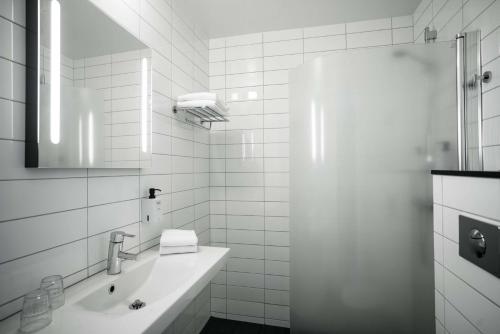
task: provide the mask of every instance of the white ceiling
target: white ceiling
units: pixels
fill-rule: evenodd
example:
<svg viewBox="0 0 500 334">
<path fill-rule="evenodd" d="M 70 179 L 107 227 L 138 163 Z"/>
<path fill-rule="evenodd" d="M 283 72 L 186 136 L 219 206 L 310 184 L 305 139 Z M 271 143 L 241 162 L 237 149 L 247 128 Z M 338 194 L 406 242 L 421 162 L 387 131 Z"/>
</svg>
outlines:
<svg viewBox="0 0 500 334">
<path fill-rule="evenodd" d="M 207 32 L 210 38 L 222 37 L 249 33 L 312 26 L 356 21 L 411 14 L 422 0 L 175 0 L 174 5 L 178 11 L 194 20 L 198 23 L 198 28 Z"/>
</svg>

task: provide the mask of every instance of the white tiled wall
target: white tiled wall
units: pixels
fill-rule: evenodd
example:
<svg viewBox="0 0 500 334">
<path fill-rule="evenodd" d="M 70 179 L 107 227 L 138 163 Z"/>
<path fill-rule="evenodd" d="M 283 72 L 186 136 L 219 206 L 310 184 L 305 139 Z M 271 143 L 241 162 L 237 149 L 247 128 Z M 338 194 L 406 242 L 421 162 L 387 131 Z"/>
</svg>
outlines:
<svg viewBox="0 0 500 334">
<path fill-rule="evenodd" d="M 498 333 L 500 326 L 500 280 L 458 256 L 458 215 L 460 214 L 488 222 L 500 226 L 500 214 L 498 203 L 500 199 L 500 181 L 496 179 L 449 177 L 434 176 L 434 246 L 435 268 L 436 333 Z M 423 0 L 413 15 L 415 29 L 414 38 L 417 43 L 423 42 L 423 31 L 426 26 L 435 27 L 438 31 L 438 40 L 452 40 L 457 32 L 481 29 L 481 40 L 483 70 L 490 70 L 498 72 L 500 65 L 500 0 Z M 500 134 L 499 122 L 500 82 L 494 80 L 483 85 L 483 125 L 485 134 L 484 163 L 486 169 L 500 169 Z"/>
<path fill-rule="evenodd" d="M 500 279 L 494 276 L 459 256 L 458 251 L 458 226 L 459 214 L 492 224 L 500 226 L 500 209 L 498 205 L 500 198 L 500 179 L 473 178 L 445 176 L 434 176 L 434 239 L 435 295 L 436 333 L 477 333 L 490 334 L 499 333 L 500 323 Z"/>
<path fill-rule="evenodd" d="M 109 231 L 120 229 L 135 234 L 136 238 L 127 240 L 126 248 L 134 252 L 148 248 L 158 243 L 160 230 L 166 227 L 195 228 L 202 244 L 209 244 L 209 133 L 177 120 L 171 112 L 172 97 L 182 93 L 208 89 L 208 42 L 195 26 L 177 16 L 175 2 L 159 0 L 91 0 L 99 7 L 153 49 L 153 166 L 147 169 L 112 169 L 108 170 L 88 169 L 24 169 L 25 71 L 25 0 L 0 0 L 0 254 L 0 320 L 20 309 L 23 294 L 37 287 L 42 276 L 59 273 L 65 276 L 67 286 L 104 269 Z M 140 198 L 146 196 L 148 187 L 162 188 L 163 219 L 160 225 L 141 225 Z M 196 309 L 205 309 L 205 320 L 209 314 L 209 297 L 205 304 Z"/>
<path fill-rule="evenodd" d="M 488 170 L 500 170 L 500 113 L 500 80 L 497 79 L 500 72 L 500 0 L 423 0 L 416 10 L 413 16 L 415 24 L 414 37 L 417 43 L 423 43 L 423 31 L 426 26 L 435 27 L 438 31 L 438 40 L 452 40 L 458 32 L 467 31 L 481 30 L 481 42 L 483 71 L 489 70 L 497 74 L 496 79 L 492 79 L 490 83 L 484 83 L 482 92 L 483 104 L 483 126 L 484 132 L 483 139 L 484 167 Z"/>
<path fill-rule="evenodd" d="M 289 327 L 289 158 L 288 71 L 311 58 L 346 49 L 413 42 L 412 16 L 406 16 L 369 21 L 268 32 L 210 40 L 210 89 L 225 99 L 230 109 L 230 123 L 214 125 L 211 132 L 210 159 L 210 218 L 211 244 L 231 247 L 231 256 L 225 271 L 221 271 L 211 284 L 213 316 Z"/>
</svg>

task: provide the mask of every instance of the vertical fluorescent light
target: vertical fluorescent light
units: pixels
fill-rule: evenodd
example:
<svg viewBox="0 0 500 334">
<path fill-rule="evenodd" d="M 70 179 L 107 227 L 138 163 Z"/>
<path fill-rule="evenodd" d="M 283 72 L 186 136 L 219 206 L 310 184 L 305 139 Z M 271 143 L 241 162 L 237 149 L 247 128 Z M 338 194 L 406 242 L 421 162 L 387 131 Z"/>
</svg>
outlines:
<svg viewBox="0 0 500 334">
<path fill-rule="evenodd" d="M 38 82 L 37 87 L 37 143 L 40 143 L 40 101 L 41 69 L 41 65 L 40 61 L 41 57 L 41 34 L 40 23 L 41 19 L 40 12 L 41 14 L 40 7 L 40 1 L 38 1 L 37 8 L 37 12 L 39 13 L 37 25 L 37 78 Z"/>
<path fill-rule="evenodd" d="M 325 158 L 325 143 L 324 124 L 324 111 L 323 107 L 321 107 L 320 118 L 320 149 L 321 161 L 324 162 Z"/>
<path fill-rule="evenodd" d="M 79 148 L 79 163 L 81 167 L 83 163 L 83 135 L 82 122 L 82 118 L 80 114 L 79 119 L 78 125 L 79 131 L 79 140 L 78 138 L 79 144 L 78 142 Z"/>
<path fill-rule="evenodd" d="M 148 151 L 148 144 L 147 123 L 147 119 L 148 113 L 147 115 L 148 105 L 148 62 L 147 58 L 142 58 L 141 77 L 141 145 L 143 153 Z"/>
<path fill-rule="evenodd" d="M 93 166 L 94 158 L 94 127 L 93 112 L 91 109 L 88 115 L 88 152 L 89 164 Z"/>
<path fill-rule="evenodd" d="M 316 123 L 316 114 L 315 105 L 313 101 L 311 104 L 311 149 L 312 159 L 314 163 L 316 161 L 317 149 L 316 138 L 317 134 Z"/>
<path fill-rule="evenodd" d="M 61 21 L 60 12 L 60 4 L 59 0 L 51 0 L 51 12 L 50 35 L 51 50 L 50 87 L 50 139 L 53 144 L 58 144 L 60 141 L 60 66 L 60 48 L 61 40 L 60 19 Z"/>
</svg>

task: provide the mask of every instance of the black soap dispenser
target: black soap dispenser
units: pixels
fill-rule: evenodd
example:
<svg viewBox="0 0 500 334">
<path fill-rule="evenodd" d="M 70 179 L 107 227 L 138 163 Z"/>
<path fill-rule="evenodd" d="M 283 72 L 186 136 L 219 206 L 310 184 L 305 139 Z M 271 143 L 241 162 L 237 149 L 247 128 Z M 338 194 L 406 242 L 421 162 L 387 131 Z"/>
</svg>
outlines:
<svg viewBox="0 0 500 334">
<path fill-rule="evenodd" d="M 162 215 L 161 208 L 161 199 L 156 196 L 157 191 L 161 192 L 161 189 L 153 188 L 149 188 L 149 197 L 142 200 L 142 223 L 160 223 Z"/>
</svg>

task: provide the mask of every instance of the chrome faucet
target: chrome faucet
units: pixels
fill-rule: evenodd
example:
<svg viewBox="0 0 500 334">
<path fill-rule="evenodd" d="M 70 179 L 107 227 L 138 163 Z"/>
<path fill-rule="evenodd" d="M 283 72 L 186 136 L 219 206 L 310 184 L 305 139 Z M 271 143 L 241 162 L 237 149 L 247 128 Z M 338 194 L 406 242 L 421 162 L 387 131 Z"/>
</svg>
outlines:
<svg viewBox="0 0 500 334">
<path fill-rule="evenodd" d="M 123 247 L 123 242 L 125 237 L 135 237 L 135 235 L 130 234 L 120 231 L 115 231 L 110 234 L 110 239 L 108 252 L 107 273 L 110 275 L 115 275 L 121 273 L 121 262 L 126 259 L 131 260 L 135 260 L 137 256 L 136 254 L 127 253 L 122 251 Z"/>
</svg>

